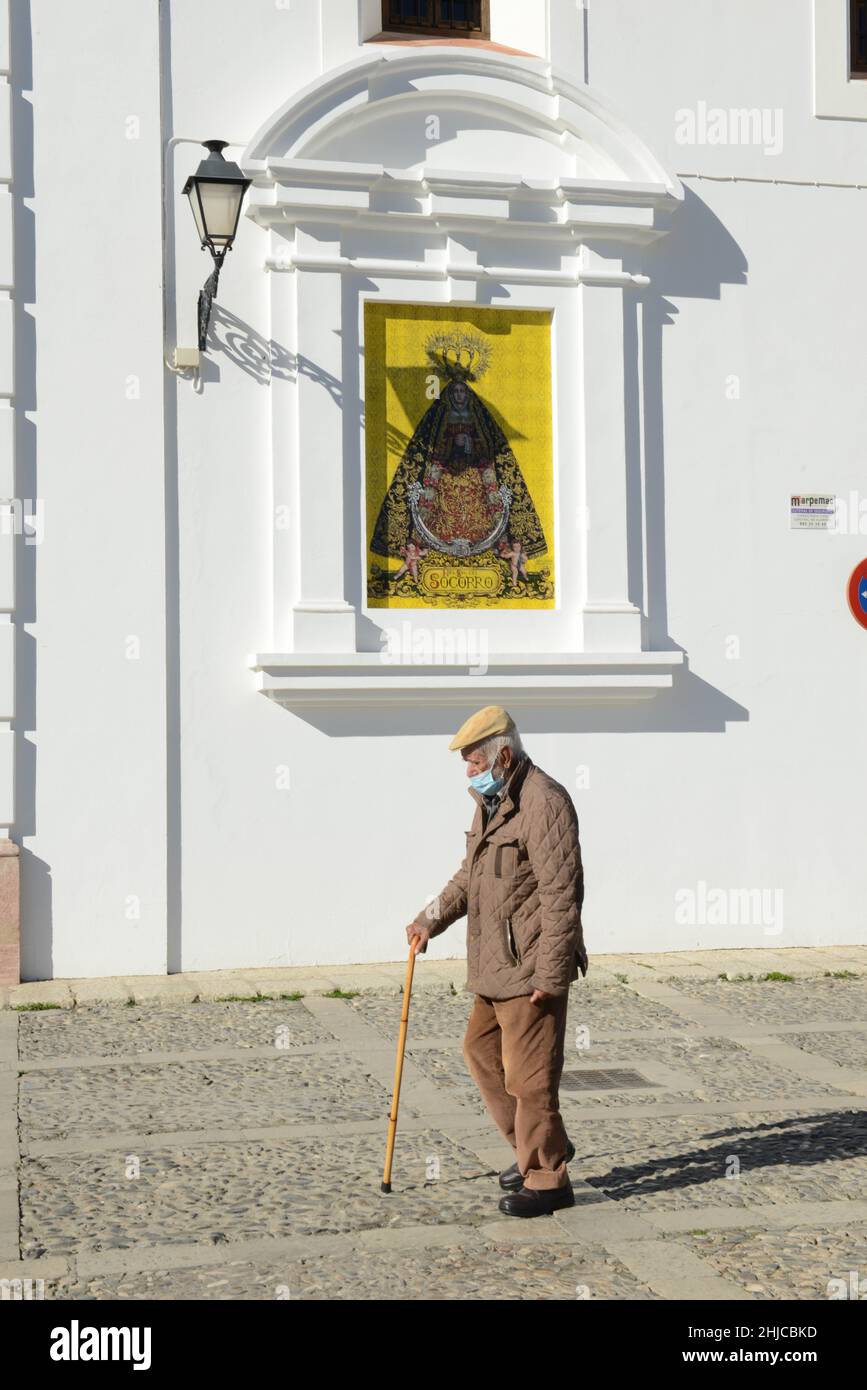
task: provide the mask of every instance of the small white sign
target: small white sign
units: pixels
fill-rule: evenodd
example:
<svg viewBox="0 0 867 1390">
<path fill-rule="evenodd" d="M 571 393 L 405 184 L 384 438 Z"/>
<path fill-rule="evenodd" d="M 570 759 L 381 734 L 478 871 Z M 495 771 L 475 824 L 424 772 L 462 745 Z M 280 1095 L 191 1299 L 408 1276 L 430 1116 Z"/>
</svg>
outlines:
<svg viewBox="0 0 867 1390">
<path fill-rule="evenodd" d="M 798 494 L 790 496 L 790 529 L 827 531 L 831 529 L 836 513 L 836 496 L 831 494 Z"/>
</svg>

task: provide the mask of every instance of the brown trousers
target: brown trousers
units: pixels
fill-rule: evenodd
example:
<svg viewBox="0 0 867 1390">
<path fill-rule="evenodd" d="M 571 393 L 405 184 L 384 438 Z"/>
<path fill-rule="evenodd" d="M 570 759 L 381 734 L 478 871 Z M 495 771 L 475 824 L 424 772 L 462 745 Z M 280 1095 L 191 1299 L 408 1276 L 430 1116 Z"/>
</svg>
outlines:
<svg viewBox="0 0 867 1390">
<path fill-rule="evenodd" d="M 569 1180 L 565 1160 L 567 1137 L 559 1110 L 559 1086 L 563 1065 L 568 994 L 531 1004 L 529 995 L 498 1001 L 477 994 L 463 1043 L 463 1057 L 492 1118 L 513 1149 L 527 1189 L 549 1189 L 567 1185 Z"/>
</svg>

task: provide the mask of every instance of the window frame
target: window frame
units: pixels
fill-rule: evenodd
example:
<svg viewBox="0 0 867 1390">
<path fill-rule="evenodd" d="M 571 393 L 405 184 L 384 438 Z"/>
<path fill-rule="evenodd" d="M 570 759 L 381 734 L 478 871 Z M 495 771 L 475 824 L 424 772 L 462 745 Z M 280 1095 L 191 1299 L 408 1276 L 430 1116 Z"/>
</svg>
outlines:
<svg viewBox="0 0 867 1390">
<path fill-rule="evenodd" d="M 850 78 L 856 80 L 867 79 L 867 52 L 860 64 L 856 61 L 856 31 L 859 6 L 863 6 L 867 10 L 864 0 L 850 0 L 849 8 L 848 57 L 848 74 Z"/>
<path fill-rule="evenodd" d="M 390 20 L 391 0 L 382 0 L 382 34 L 421 35 L 427 37 L 441 37 L 447 39 L 461 38 L 486 41 L 490 41 L 490 0 L 480 0 L 480 27 L 476 29 L 452 24 L 416 25 L 404 21 L 398 25 Z M 431 0 L 437 14 L 442 0 Z"/>
</svg>

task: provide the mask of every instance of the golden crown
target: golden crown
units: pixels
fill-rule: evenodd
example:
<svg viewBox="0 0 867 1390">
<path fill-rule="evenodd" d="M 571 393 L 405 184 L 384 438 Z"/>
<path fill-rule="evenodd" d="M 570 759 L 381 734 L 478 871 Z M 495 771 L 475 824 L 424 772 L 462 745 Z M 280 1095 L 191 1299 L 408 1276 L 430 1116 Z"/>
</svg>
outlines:
<svg viewBox="0 0 867 1390">
<path fill-rule="evenodd" d="M 432 364 L 453 380 L 478 381 L 489 368 L 491 359 L 491 347 L 485 340 L 475 334 L 459 331 L 432 335 L 425 345 L 427 355 Z"/>
</svg>

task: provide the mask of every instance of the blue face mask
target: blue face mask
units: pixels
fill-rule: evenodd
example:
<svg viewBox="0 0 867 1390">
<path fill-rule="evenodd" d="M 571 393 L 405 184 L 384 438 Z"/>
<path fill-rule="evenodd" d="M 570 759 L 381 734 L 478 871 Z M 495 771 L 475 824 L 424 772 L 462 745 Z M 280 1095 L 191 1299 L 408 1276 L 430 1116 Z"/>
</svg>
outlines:
<svg viewBox="0 0 867 1390">
<path fill-rule="evenodd" d="M 505 781 L 505 777 L 494 778 L 491 768 L 469 779 L 470 786 L 482 794 L 487 796 L 494 794 L 501 789 Z"/>
</svg>

